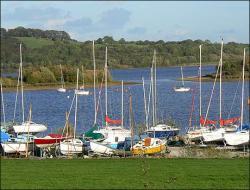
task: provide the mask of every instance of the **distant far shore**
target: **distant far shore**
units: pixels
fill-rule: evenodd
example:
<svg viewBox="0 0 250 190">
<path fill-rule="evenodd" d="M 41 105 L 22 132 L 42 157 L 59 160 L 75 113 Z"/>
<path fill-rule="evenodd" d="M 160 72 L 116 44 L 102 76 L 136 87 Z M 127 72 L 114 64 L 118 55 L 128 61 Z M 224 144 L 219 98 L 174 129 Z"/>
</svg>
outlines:
<svg viewBox="0 0 250 190">
<path fill-rule="evenodd" d="M 61 87 L 61 85 L 59 84 L 48 84 L 40 83 L 38 84 L 24 84 L 24 90 L 26 91 L 30 91 L 47 90 L 55 90 Z M 14 87 L 3 87 L 3 91 L 6 92 L 11 92 L 16 91 L 16 87 L 12 86 Z M 111 81 L 113 82 L 108 82 L 108 86 L 120 86 L 121 84 L 121 82 L 119 81 Z M 76 85 L 77 84 L 71 83 L 67 83 L 65 86 L 66 89 L 74 89 Z M 138 84 L 139 83 L 133 82 L 124 82 L 124 85 Z M 87 84 L 86 83 L 85 88 L 93 88 L 93 84 Z M 100 86 L 100 84 L 96 84 L 96 88 L 99 88 Z M 103 86 L 104 88 L 104 83 Z"/>
<path fill-rule="evenodd" d="M 185 81 L 190 81 L 199 82 L 199 77 L 197 76 L 194 76 L 190 77 L 186 77 L 182 79 Z M 210 77 L 206 76 L 202 76 L 201 81 L 202 82 L 214 82 L 215 78 Z M 222 82 L 234 82 L 239 80 L 239 78 L 222 78 Z M 219 78 L 218 78 L 216 82 L 219 82 Z M 244 79 L 246 80 L 250 80 L 250 78 L 246 78 L 248 79 Z M 177 79 L 180 80 L 181 80 L 181 78 Z"/>
</svg>

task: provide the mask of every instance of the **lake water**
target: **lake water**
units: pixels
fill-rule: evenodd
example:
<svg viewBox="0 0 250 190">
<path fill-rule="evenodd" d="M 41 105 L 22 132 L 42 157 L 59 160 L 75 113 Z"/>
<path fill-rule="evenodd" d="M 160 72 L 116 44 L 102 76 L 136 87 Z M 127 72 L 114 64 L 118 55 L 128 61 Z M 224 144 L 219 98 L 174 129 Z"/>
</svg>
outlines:
<svg viewBox="0 0 250 190">
<path fill-rule="evenodd" d="M 184 93 L 178 93 L 174 92 L 173 87 L 181 83 L 177 79 L 181 77 L 180 71 L 180 67 L 172 67 L 168 68 L 157 68 L 157 110 L 158 120 L 168 119 L 170 118 L 176 122 L 181 128 L 182 134 L 188 126 L 192 103 L 192 92 Z M 55 90 L 39 90 L 35 91 L 25 91 L 25 119 L 28 115 L 29 105 L 32 104 L 32 121 L 48 125 L 48 131 L 42 135 L 52 132 L 56 132 L 57 128 L 64 127 L 65 121 L 65 112 L 69 110 L 73 96 L 73 90 L 70 90 L 65 93 L 60 93 Z M 129 95 L 132 94 L 132 99 L 133 111 L 136 124 L 145 123 L 144 103 L 143 94 L 143 89 L 141 84 L 125 85 L 124 102 L 124 122 L 127 129 L 129 125 Z M 240 116 L 241 94 L 241 82 L 240 82 L 236 96 L 234 95 L 238 85 L 238 80 L 234 82 L 224 82 L 222 86 L 222 112 L 223 118 L 228 118 L 230 112 L 230 117 Z M 94 117 L 93 88 L 88 88 L 92 95 L 86 96 L 79 96 L 78 107 L 77 132 L 82 133 L 88 129 L 93 125 Z M 139 68 L 135 69 L 111 70 L 112 78 L 119 81 L 141 82 L 141 78 L 144 77 L 147 94 L 148 98 L 150 80 L 149 76 L 150 72 L 150 68 Z M 121 86 L 108 87 L 108 113 L 115 119 L 121 119 Z M 15 92 L 4 92 L 4 98 L 6 117 L 6 121 L 12 121 L 13 117 L 15 98 Z M 184 85 L 196 90 L 195 97 L 194 110 L 192 123 L 198 125 L 199 121 L 199 83 L 187 81 Z M 219 82 L 215 88 L 210 110 L 208 115 L 209 119 L 217 120 L 219 116 Z M 213 84 L 213 82 L 204 82 L 202 85 L 202 113 L 205 116 Z M 246 81 L 245 86 L 244 115 L 244 123 L 249 124 L 249 107 L 247 104 L 247 99 L 249 96 L 249 81 Z M 103 116 L 105 112 L 104 89 L 101 94 L 99 111 L 97 120 L 100 125 L 103 123 Z M 198 67 L 183 67 L 184 77 L 191 76 L 197 76 L 198 72 Z M 215 66 L 206 66 L 202 68 L 202 75 L 215 72 Z M 19 99 L 17 109 L 16 122 L 21 121 L 21 98 L 19 93 Z M 73 126 L 74 123 L 74 106 L 70 115 L 70 121 Z"/>
</svg>

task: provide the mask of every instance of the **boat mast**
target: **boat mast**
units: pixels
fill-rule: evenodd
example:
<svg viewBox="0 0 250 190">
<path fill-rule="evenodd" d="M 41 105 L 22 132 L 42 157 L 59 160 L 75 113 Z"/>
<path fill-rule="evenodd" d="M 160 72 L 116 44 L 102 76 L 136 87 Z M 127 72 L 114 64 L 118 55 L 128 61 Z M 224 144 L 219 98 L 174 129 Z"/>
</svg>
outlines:
<svg viewBox="0 0 250 190">
<path fill-rule="evenodd" d="M 20 78 L 20 74 L 21 70 L 20 72 L 21 68 L 21 65 L 19 65 L 18 76 L 17 86 L 16 91 L 15 104 L 14 108 L 13 123 L 15 122 L 16 109 L 17 105 L 17 101 L 19 89 Z"/>
<path fill-rule="evenodd" d="M 21 85 L 21 92 L 22 106 L 22 115 L 23 121 L 24 123 L 24 117 L 25 119 L 24 114 L 24 103 L 23 88 L 23 79 L 22 64 L 22 44 L 20 44 L 20 71 Z"/>
<path fill-rule="evenodd" d="M 153 74 L 153 67 L 152 65 L 151 72 L 151 83 L 152 89 L 151 94 L 152 92 L 151 96 L 152 94 L 152 123 L 154 127 L 155 125 L 155 111 L 154 96 L 154 89 Z"/>
<path fill-rule="evenodd" d="M 29 136 L 30 124 L 32 116 L 32 106 L 30 103 L 29 115 L 28 130 L 27 138 L 26 147 L 26 159 L 28 156 L 28 147 L 30 139 Z"/>
<path fill-rule="evenodd" d="M 121 100 L 122 106 L 121 105 L 122 109 L 122 113 L 121 111 L 122 115 L 122 123 L 121 124 L 123 128 L 124 126 L 124 111 L 123 113 L 124 109 L 124 92 L 123 79 L 122 81 L 122 102 Z"/>
<path fill-rule="evenodd" d="M 82 65 L 82 77 L 83 83 L 82 86 L 84 90 L 84 70 Z"/>
<path fill-rule="evenodd" d="M 130 122 L 131 136 L 131 149 L 133 147 L 133 143 L 134 131 L 133 120 L 132 105 L 132 95 L 130 95 L 129 98 L 129 112 L 130 118 L 129 116 Z"/>
<path fill-rule="evenodd" d="M 142 78 L 143 84 L 143 88 L 144 102 L 145 117 L 145 124 L 148 131 L 148 123 L 147 108 L 146 95 L 145 88 L 145 84 L 143 76 Z"/>
<path fill-rule="evenodd" d="M 60 63 L 61 76 L 61 83 L 63 89 L 64 87 L 64 79 L 63 78 L 62 67 Z"/>
<path fill-rule="evenodd" d="M 77 110 L 78 96 L 78 92 L 77 94 L 78 88 L 78 84 L 79 74 L 79 70 L 77 67 L 77 80 L 75 94 L 75 99 L 76 97 L 75 102 L 76 100 L 75 105 L 75 114 L 74 129 L 74 140 L 76 137 L 76 130 L 77 116 Z"/>
<path fill-rule="evenodd" d="M 200 94 L 198 95 L 200 95 L 199 100 L 199 114 L 200 118 L 199 116 L 200 119 L 202 115 L 202 106 L 201 91 L 201 75 L 202 77 L 201 72 L 201 47 L 202 45 L 199 46 L 200 52 L 200 59 L 199 74 L 199 90 Z M 199 121 L 200 125 L 200 129 L 201 128 L 201 124 Z"/>
<path fill-rule="evenodd" d="M 105 118 L 108 114 L 107 105 L 107 48 L 106 46 L 105 57 Z M 107 123 L 105 120 L 105 125 L 107 128 Z"/>
<path fill-rule="evenodd" d="M 182 67 L 181 65 L 181 71 L 182 83 L 183 88 L 184 86 L 183 73 Z"/>
<path fill-rule="evenodd" d="M 222 83 L 221 85 L 222 79 L 222 68 L 223 62 L 222 58 L 223 50 L 223 38 L 222 40 L 221 47 L 221 51 L 220 66 L 220 119 L 219 117 L 220 121 L 222 118 Z M 220 128 L 221 126 L 221 122 L 220 123 Z"/>
<path fill-rule="evenodd" d="M 157 92 L 156 87 L 157 89 L 156 82 L 156 50 L 154 50 L 154 98 L 155 98 L 154 102 L 155 106 L 154 111 L 155 109 L 155 124 L 157 124 Z"/>
<path fill-rule="evenodd" d="M 97 117 L 97 113 L 96 108 L 97 110 L 96 105 L 96 85 L 95 81 L 96 73 L 96 69 L 95 56 L 94 41 L 93 39 L 93 44 L 92 48 L 93 52 L 93 60 L 94 74 L 93 73 L 94 79 L 94 108 L 95 112 L 94 121 L 94 126 L 96 123 Z"/>
<path fill-rule="evenodd" d="M 149 118 L 150 108 L 151 100 L 152 86 L 152 82 L 150 82 L 150 87 L 148 97 L 147 111 L 147 124 L 149 128 Z"/>
<path fill-rule="evenodd" d="M 243 120 L 243 113 L 244 115 L 243 111 L 244 105 L 243 107 L 244 103 L 244 79 L 245 75 L 244 77 L 245 73 L 245 49 L 244 47 L 244 52 L 243 65 L 242 74 L 243 72 L 242 77 L 242 94 L 241 109 L 241 124 L 240 122 L 241 126 L 241 130 L 242 130 Z"/>
<path fill-rule="evenodd" d="M 2 105 L 3 115 L 4 127 L 6 123 L 5 116 L 4 102 L 3 94 L 2 83 L 0 83 L 1 87 L 1 97 Z"/>
</svg>

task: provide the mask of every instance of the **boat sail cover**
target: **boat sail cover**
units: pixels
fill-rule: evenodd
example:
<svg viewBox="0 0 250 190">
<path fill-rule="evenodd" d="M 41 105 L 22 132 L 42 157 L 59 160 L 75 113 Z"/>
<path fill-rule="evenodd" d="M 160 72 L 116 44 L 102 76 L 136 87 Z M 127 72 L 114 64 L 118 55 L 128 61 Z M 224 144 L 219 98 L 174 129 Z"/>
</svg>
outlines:
<svg viewBox="0 0 250 190">
<path fill-rule="evenodd" d="M 203 125 L 207 125 L 216 124 L 217 121 L 206 119 L 206 121 L 202 115 L 200 118 L 200 123 Z"/>
<path fill-rule="evenodd" d="M 233 117 L 235 118 L 224 119 L 220 119 L 220 125 L 222 126 L 232 124 L 240 120 L 240 117 Z"/>
<path fill-rule="evenodd" d="M 120 125 L 122 121 L 120 120 L 115 120 L 111 119 L 107 114 L 105 117 L 105 121 L 110 124 L 116 125 Z"/>
<path fill-rule="evenodd" d="M 87 132 L 85 132 L 84 136 L 88 138 L 97 139 L 101 139 L 105 137 L 100 133 L 94 133 L 95 130 L 98 130 L 98 125 L 95 124 L 94 126 L 90 128 Z"/>
</svg>

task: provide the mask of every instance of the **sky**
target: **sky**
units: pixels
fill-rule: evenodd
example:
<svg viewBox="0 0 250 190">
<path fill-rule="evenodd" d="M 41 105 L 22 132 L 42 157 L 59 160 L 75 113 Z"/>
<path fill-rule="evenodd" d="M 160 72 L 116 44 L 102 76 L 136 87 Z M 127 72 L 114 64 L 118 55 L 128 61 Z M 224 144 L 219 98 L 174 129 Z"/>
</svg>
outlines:
<svg viewBox="0 0 250 190">
<path fill-rule="evenodd" d="M 213 42 L 219 42 L 222 36 L 225 42 L 232 42 L 249 43 L 249 1 L 165 1 L 18 1 L 1 1 L 1 27 L 8 29 L 14 28 L 20 26 L 31 28 L 36 28 L 50 30 L 63 30 L 69 33 L 72 38 L 80 41 L 93 40 L 107 36 L 111 36 L 116 40 L 123 38 L 128 41 L 135 40 L 149 40 L 156 41 L 160 40 L 169 41 L 179 41 L 189 39 L 195 40 L 199 39 L 204 40 L 209 40 Z"/>
</svg>

